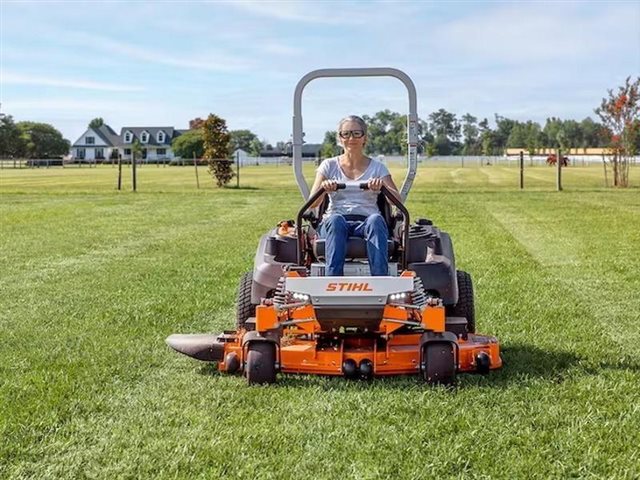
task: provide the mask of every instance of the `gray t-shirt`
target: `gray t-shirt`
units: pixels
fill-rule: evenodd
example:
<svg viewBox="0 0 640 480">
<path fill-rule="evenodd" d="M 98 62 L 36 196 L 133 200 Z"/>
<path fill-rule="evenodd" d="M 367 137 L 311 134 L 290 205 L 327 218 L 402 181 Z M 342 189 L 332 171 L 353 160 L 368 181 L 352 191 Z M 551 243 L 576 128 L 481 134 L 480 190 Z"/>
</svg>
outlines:
<svg viewBox="0 0 640 480">
<path fill-rule="evenodd" d="M 332 214 L 368 216 L 375 213 L 380 213 L 376 203 L 378 192 L 356 188 L 349 188 L 328 193 L 330 201 L 325 216 Z M 391 174 L 385 165 L 379 161 L 372 158 L 368 167 L 362 175 L 355 179 L 352 179 L 346 176 L 340 166 L 338 157 L 332 157 L 324 160 L 320 165 L 317 170 L 326 180 L 334 180 L 340 183 L 363 183 L 372 178 L 383 178 Z"/>
</svg>

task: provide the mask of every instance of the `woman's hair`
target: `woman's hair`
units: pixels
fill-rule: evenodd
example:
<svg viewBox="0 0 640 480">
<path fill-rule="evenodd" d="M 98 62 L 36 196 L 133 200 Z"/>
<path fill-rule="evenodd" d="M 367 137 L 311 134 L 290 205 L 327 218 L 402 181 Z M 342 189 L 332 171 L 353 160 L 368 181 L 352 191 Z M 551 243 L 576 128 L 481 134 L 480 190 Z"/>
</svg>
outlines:
<svg viewBox="0 0 640 480">
<path fill-rule="evenodd" d="M 367 132 L 367 126 L 365 122 L 361 117 L 354 115 L 350 115 L 343 118 L 338 124 L 336 134 L 338 145 L 340 145 L 340 140 L 339 133 L 343 124 L 350 121 L 356 122 L 363 131 L 366 136 Z"/>
</svg>

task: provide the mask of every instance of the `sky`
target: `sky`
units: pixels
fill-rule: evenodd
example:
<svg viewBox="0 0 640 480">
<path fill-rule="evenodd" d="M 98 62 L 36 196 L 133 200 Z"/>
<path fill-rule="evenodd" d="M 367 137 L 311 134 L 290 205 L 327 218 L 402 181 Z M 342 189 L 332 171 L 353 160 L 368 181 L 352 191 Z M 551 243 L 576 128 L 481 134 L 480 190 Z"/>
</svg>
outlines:
<svg viewBox="0 0 640 480">
<path fill-rule="evenodd" d="M 289 141 L 292 130 L 293 93 L 299 78 L 319 68 L 392 67 L 406 72 L 416 85 L 420 118 L 442 107 L 461 116 L 467 113 L 492 120 L 495 113 L 518 120 L 534 120 L 543 124 L 547 117 L 582 119 L 591 115 L 607 92 L 623 84 L 626 76 L 640 76 L 640 1 L 505 2 L 345 1 L 284 2 L 256 1 L 125 1 L 0 1 L 0 112 L 20 119 L 54 124 L 71 143 L 81 136 L 92 118 L 101 117 L 118 132 L 125 126 L 169 126 L 188 129 L 188 120 L 214 113 L 225 119 L 230 130 L 249 129 L 268 142 Z M 303 91 L 303 118 L 306 143 L 321 143 L 327 130 L 334 130 L 339 119 L 349 114 L 372 115 L 384 108 L 405 114 L 409 108 L 404 84 L 393 78 L 314 79 Z"/>
</svg>

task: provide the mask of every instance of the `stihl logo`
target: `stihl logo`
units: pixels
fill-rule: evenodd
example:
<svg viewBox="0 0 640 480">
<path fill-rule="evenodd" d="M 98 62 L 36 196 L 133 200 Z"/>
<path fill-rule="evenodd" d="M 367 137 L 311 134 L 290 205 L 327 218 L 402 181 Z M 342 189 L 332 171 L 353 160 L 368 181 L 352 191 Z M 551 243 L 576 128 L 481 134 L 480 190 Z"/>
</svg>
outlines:
<svg viewBox="0 0 640 480">
<path fill-rule="evenodd" d="M 330 292 L 341 291 L 356 291 L 369 292 L 373 291 L 370 287 L 368 283 L 341 282 L 337 283 L 329 283 L 326 288 L 326 291 Z"/>
</svg>

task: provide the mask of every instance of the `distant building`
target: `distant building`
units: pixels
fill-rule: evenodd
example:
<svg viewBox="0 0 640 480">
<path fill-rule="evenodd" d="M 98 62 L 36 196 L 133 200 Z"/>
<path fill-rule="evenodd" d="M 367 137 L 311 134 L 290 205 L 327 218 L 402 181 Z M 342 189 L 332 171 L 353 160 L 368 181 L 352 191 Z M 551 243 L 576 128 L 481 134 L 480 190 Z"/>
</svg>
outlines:
<svg viewBox="0 0 640 480">
<path fill-rule="evenodd" d="M 292 147 L 289 145 L 282 149 L 275 147 L 271 149 L 265 150 L 260 151 L 260 157 L 292 157 Z M 322 144 L 303 144 L 302 149 L 302 158 L 307 158 L 316 159 L 320 157 L 320 153 L 322 148 Z"/>
<path fill-rule="evenodd" d="M 565 154 L 575 156 L 594 156 L 611 155 L 611 148 L 595 147 L 587 147 L 572 148 L 562 152 Z M 557 153 L 557 148 L 537 148 L 533 150 L 533 155 L 545 156 Z M 523 147 L 524 148 L 505 148 L 505 155 L 510 156 L 518 156 L 522 150 L 527 156 L 529 154 L 527 148 Z"/>
<path fill-rule="evenodd" d="M 188 130 L 178 130 L 173 127 L 123 127 L 119 135 L 107 124 L 96 128 L 89 128 L 73 143 L 71 154 L 74 160 L 85 161 L 105 161 L 118 158 L 119 154 L 124 160 L 131 159 L 133 143 L 137 140 L 141 147 L 140 160 L 152 161 L 161 160 L 172 160 L 174 156 L 171 146 L 172 140 Z"/>
</svg>

